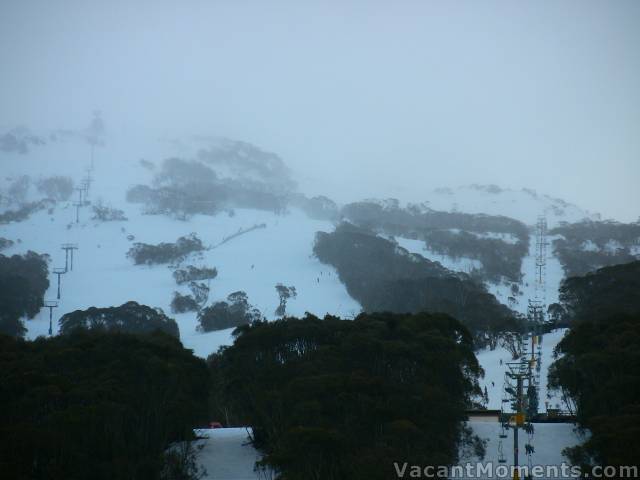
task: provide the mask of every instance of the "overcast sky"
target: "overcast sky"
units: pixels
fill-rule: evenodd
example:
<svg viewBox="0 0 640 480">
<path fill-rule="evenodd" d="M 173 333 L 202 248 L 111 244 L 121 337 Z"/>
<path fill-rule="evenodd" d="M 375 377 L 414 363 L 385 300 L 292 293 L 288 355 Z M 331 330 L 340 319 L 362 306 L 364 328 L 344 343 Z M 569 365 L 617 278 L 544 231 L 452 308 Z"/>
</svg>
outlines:
<svg viewBox="0 0 640 480">
<path fill-rule="evenodd" d="M 0 126 L 23 124 L 35 129 L 86 126 L 92 110 L 99 108 L 111 129 L 176 134 L 213 134 L 246 140 L 280 154 L 304 184 L 342 200 L 373 196 L 418 200 L 427 189 L 473 183 L 493 183 L 512 188 L 531 187 L 621 220 L 637 220 L 640 209 L 640 1 L 351 1 L 142 1 L 0 0 Z"/>
</svg>

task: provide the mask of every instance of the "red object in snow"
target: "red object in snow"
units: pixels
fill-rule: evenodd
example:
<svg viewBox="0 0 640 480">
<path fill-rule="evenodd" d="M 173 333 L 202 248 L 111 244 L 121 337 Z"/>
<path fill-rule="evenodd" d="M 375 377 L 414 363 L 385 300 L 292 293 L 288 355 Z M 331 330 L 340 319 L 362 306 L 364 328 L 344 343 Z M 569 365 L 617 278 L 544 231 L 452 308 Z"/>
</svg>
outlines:
<svg viewBox="0 0 640 480">
<path fill-rule="evenodd" d="M 209 428 L 212 429 L 223 428 L 222 424 L 220 422 L 216 422 L 214 421 L 209 423 Z"/>
</svg>

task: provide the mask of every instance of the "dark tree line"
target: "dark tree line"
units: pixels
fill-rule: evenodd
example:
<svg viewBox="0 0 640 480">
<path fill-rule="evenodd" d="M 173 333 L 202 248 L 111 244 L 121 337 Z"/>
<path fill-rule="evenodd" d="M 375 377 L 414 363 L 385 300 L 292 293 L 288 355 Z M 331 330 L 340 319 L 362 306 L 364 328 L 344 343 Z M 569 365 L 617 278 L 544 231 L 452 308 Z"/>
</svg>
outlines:
<svg viewBox="0 0 640 480">
<path fill-rule="evenodd" d="M 571 224 L 564 223 L 550 231 L 551 234 L 560 235 L 553 242 L 554 251 L 561 263 L 567 277 L 583 275 L 602 267 L 631 262 L 638 259 L 638 254 L 633 252 L 631 248 L 640 246 L 640 223 L 631 223 L 627 224 L 611 221 L 598 222 L 587 220 Z M 612 248 L 611 242 L 615 242 L 618 247 Z"/>
<path fill-rule="evenodd" d="M 145 305 L 141 305 L 134 301 L 130 301 L 120 306 L 103 308 L 91 307 L 86 310 L 78 310 L 63 315 L 59 320 L 60 334 L 69 334 L 79 329 L 84 330 L 122 332 L 139 334 L 150 333 L 157 331 L 161 331 L 179 339 L 179 329 L 175 320 L 167 316 L 159 309 L 155 309 Z"/>
<path fill-rule="evenodd" d="M 466 257 L 479 260 L 482 265 L 475 274 L 488 281 L 499 282 L 503 277 L 514 282 L 520 282 L 522 277 L 521 269 L 522 265 L 522 260 L 528 251 L 528 242 L 519 241 L 515 243 L 509 243 L 497 238 L 484 238 L 465 231 L 437 230 L 428 230 L 423 233 L 423 239 L 430 250 L 454 258 Z"/>
<path fill-rule="evenodd" d="M 183 349 L 178 340 L 161 333 L 146 336 L 80 331 L 73 334 L 27 342 L 0 335 L 0 470 L 2 478 L 56 480 L 145 480 L 158 480 L 165 464 L 165 451 L 171 442 L 193 438 L 193 428 L 207 421 L 208 374 L 205 362 L 193 356 L 191 351 Z"/>
<path fill-rule="evenodd" d="M 629 263 L 601 268 L 582 276 L 571 277 L 563 280 L 560 287 L 559 304 L 550 305 L 552 312 L 561 323 L 567 325 L 579 320 L 605 318 L 613 314 L 622 313 L 632 314 L 640 312 L 640 261 L 634 261 Z"/>
<path fill-rule="evenodd" d="M 589 430 L 591 435 L 583 444 L 566 451 L 572 461 L 587 468 L 592 465 L 638 465 L 640 461 L 640 338 L 640 260 L 629 264 L 603 268 L 582 277 L 571 277 L 563 283 L 561 293 L 564 309 L 565 320 L 572 328 L 555 350 L 561 357 L 552 364 L 549 373 L 549 385 L 561 392 L 568 405 L 576 414 L 579 425 Z"/>
<path fill-rule="evenodd" d="M 357 225 L 375 231 L 410 238 L 424 240 L 432 251 L 454 257 L 469 257 L 482 261 L 481 273 L 486 280 L 496 281 L 503 277 L 516 282 L 521 281 L 521 262 L 528 251 L 529 243 L 529 229 L 520 221 L 502 216 L 438 211 L 415 205 L 401 208 L 397 200 L 392 199 L 383 204 L 367 201 L 348 204 L 340 212 L 343 218 Z M 509 243 L 496 238 L 486 238 L 481 235 L 488 233 L 507 234 L 516 238 L 515 243 Z"/>
<path fill-rule="evenodd" d="M 389 311 L 400 313 L 428 311 L 448 313 L 458 319 L 475 334 L 480 343 L 497 335 L 501 332 L 518 330 L 521 324 L 515 313 L 497 301 L 482 284 L 476 282 L 465 274 L 451 272 L 437 263 L 428 260 L 419 255 L 412 254 L 392 242 L 377 236 L 363 229 L 342 223 L 333 233 L 318 232 L 313 252 L 323 262 L 334 266 L 350 295 L 360 303 L 366 312 Z"/>
<path fill-rule="evenodd" d="M 49 286 L 48 273 L 48 257 L 31 251 L 23 255 L 15 255 L 8 257 L 0 254 L 0 333 L 16 337 L 22 337 L 26 331 L 21 319 L 22 317 L 33 318 L 40 310 L 44 304 L 43 299 L 45 293 Z"/>
<path fill-rule="evenodd" d="M 640 405 L 638 401 L 640 397 L 640 312 L 633 314 L 614 314 L 610 316 L 586 319 L 573 324 L 570 333 L 557 345 L 557 353 L 564 355 L 552 365 L 549 372 L 549 385 L 561 391 L 577 415 L 578 425 L 589 430 L 590 436 L 586 442 L 566 452 L 573 463 L 585 466 L 592 465 L 640 465 Z"/>
<path fill-rule="evenodd" d="M 0 224 L 4 224 L 14 222 L 20 222 L 26 220 L 31 214 L 49 207 L 53 204 L 48 198 L 44 200 L 41 200 L 27 203 L 14 210 L 7 210 L 0 214 Z"/>
<path fill-rule="evenodd" d="M 393 462 L 427 465 L 447 465 L 455 462 L 461 443 L 470 444 L 482 454 L 482 445 L 470 437 L 463 427 L 465 411 L 479 399 L 480 391 L 477 380 L 481 370 L 473 353 L 472 335 L 459 322 L 446 315 L 402 315 L 382 314 L 363 314 L 351 321 L 328 316 L 323 320 L 308 314 L 304 319 L 288 318 L 272 322 L 260 322 L 237 328 L 235 344 L 208 358 L 213 378 L 213 411 L 230 423 L 252 426 L 255 444 L 265 454 L 260 465 L 277 471 L 279 478 L 307 480 L 358 479 L 380 479 L 395 478 Z"/>
</svg>

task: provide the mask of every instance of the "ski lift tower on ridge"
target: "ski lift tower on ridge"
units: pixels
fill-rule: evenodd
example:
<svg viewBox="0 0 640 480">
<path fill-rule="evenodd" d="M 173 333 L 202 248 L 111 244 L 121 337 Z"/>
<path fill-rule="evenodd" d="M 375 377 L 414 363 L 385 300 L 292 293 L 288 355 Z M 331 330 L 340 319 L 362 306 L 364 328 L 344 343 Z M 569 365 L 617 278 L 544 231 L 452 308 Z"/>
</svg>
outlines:
<svg viewBox="0 0 640 480">
<path fill-rule="evenodd" d="M 74 250 L 78 250 L 78 245 L 71 243 L 65 243 L 61 245 L 61 249 L 65 250 L 65 272 L 70 270 L 73 271 Z"/>
<path fill-rule="evenodd" d="M 49 328 L 48 333 L 50 337 L 52 334 L 52 313 L 53 309 L 58 307 L 58 301 L 56 300 L 45 300 L 44 303 L 44 307 L 49 309 Z"/>
</svg>

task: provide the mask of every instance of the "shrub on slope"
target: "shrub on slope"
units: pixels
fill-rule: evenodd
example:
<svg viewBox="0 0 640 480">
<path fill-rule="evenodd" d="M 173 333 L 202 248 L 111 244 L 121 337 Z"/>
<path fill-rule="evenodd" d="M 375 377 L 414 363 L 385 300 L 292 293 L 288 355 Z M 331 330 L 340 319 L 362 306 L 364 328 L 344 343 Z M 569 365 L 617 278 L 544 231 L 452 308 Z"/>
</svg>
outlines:
<svg viewBox="0 0 640 480">
<path fill-rule="evenodd" d="M 214 279 L 217 275 L 217 269 L 205 267 L 200 268 L 190 265 L 189 265 L 184 268 L 175 270 L 173 276 L 177 284 L 180 285 L 193 281 L 208 280 Z"/>
<path fill-rule="evenodd" d="M 128 219 L 125 215 L 123 210 L 109 207 L 100 204 L 92 206 L 93 214 L 92 219 L 105 222 L 108 221 L 125 221 Z"/>
<path fill-rule="evenodd" d="M 206 249 L 194 232 L 188 236 L 181 237 L 174 243 L 162 243 L 155 245 L 140 243 L 135 243 L 131 249 L 127 252 L 127 257 L 131 258 L 136 265 L 143 264 L 151 265 L 154 264 L 165 264 L 183 260 L 188 254 Z"/>
<path fill-rule="evenodd" d="M 175 314 L 197 311 L 200 307 L 199 303 L 195 300 L 193 296 L 188 294 L 187 295 L 183 295 L 178 292 L 174 292 L 174 295 L 170 305 L 171 307 L 171 311 Z"/>
<path fill-rule="evenodd" d="M 249 304 L 247 294 L 241 291 L 229 294 L 226 301 L 217 302 L 201 310 L 198 315 L 198 320 L 199 324 L 198 329 L 205 332 L 225 329 L 249 324 L 263 319 L 260 311 Z"/>
</svg>

